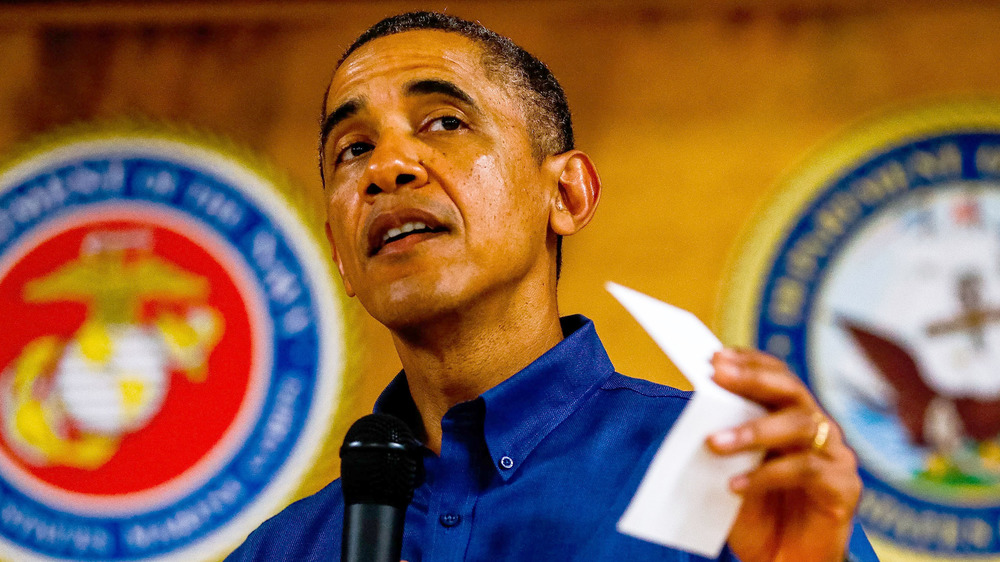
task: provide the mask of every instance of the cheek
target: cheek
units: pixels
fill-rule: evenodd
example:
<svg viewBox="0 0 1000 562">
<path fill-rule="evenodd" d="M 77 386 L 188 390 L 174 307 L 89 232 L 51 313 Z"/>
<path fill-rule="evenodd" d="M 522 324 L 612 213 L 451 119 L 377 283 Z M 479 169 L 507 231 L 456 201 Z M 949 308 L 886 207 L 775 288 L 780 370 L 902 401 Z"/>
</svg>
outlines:
<svg viewBox="0 0 1000 562">
<path fill-rule="evenodd" d="M 478 206 L 481 217 L 493 232 L 508 237 L 520 234 L 529 236 L 539 230 L 544 230 L 547 214 L 541 212 L 542 206 L 542 189 L 537 183 L 537 178 L 530 173 L 533 162 L 509 162 L 486 156 L 482 156 L 476 160 L 472 169 L 472 184 L 477 186 L 476 200 L 469 203 Z"/>
<path fill-rule="evenodd" d="M 483 209 L 492 209 L 496 207 L 503 195 L 506 176 L 494 157 L 488 156 L 481 156 L 473 162 L 470 175 L 470 185 L 475 186 L 474 203 L 480 204 Z"/>
<path fill-rule="evenodd" d="M 495 159 L 489 156 L 482 156 L 474 160 L 464 183 L 466 187 L 458 196 L 462 201 L 456 201 L 460 208 L 470 235 L 470 241 L 479 245 L 494 245 L 496 239 L 509 236 L 508 230 L 510 222 L 509 179 Z"/>
<path fill-rule="evenodd" d="M 342 260 L 348 262 L 355 261 L 354 256 L 356 249 L 357 231 L 356 227 L 359 223 L 358 206 L 350 204 L 350 198 L 336 197 L 330 197 L 327 201 L 327 219 L 329 223 L 333 241 Z"/>
<path fill-rule="evenodd" d="M 524 180 L 517 174 L 517 170 L 506 167 L 504 162 L 487 154 L 476 159 L 471 168 L 470 179 L 470 185 L 475 186 L 474 199 L 468 203 L 476 205 L 489 216 L 496 218 L 505 218 L 519 206 L 519 200 L 523 199 Z"/>
</svg>

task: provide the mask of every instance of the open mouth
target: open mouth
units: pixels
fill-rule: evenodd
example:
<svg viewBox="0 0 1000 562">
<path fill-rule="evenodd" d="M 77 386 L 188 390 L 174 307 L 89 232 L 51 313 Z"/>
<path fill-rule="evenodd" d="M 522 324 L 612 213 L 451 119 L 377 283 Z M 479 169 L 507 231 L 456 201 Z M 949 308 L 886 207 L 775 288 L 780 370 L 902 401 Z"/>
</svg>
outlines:
<svg viewBox="0 0 1000 562">
<path fill-rule="evenodd" d="M 435 231 L 422 222 L 408 222 L 400 227 L 390 229 L 383 235 L 382 242 L 383 246 L 387 244 L 403 238 L 411 234 L 416 234 L 426 232 L 433 232 Z"/>
<path fill-rule="evenodd" d="M 374 256 L 388 246 L 411 237 L 427 238 L 432 235 L 448 232 L 448 228 L 426 218 L 422 220 L 414 219 L 403 222 L 389 221 L 372 230 L 369 238 L 370 256 Z"/>
</svg>

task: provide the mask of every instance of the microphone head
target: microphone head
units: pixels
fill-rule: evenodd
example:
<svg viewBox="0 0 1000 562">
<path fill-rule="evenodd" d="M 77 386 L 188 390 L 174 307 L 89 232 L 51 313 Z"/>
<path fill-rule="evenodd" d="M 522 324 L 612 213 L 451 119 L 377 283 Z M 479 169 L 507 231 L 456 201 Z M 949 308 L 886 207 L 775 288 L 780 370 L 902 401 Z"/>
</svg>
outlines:
<svg viewBox="0 0 1000 562">
<path fill-rule="evenodd" d="M 371 414 L 358 419 L 348 431 L 340 451 L 341 460 L 341 481 L 345 504 L 381 504 L 405 509 L 412 499 L 415 488 L 421 483 L 423 476 L 423 465 L 421 453 L 421 446 L 405 423 L 397 418 L 384 414 Z"/>
</svg>

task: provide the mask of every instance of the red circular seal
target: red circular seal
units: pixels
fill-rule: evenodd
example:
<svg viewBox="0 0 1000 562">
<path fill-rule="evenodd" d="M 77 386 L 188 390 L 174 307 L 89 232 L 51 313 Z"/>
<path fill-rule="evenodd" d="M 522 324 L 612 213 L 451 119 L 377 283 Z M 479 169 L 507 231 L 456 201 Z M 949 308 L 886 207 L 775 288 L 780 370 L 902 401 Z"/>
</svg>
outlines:
<svg viewBox="0 0 1000 562">
<path fill-rule="evenodd" d="M 0 333 L 0 386 L 4 424 L 0 436 L 0 467 L 39 487 L 85 500 L 133 498 L 166 487 L 226 453 L 227 434 L 239 432 L 240 412 L 255 407 L 251 386 L 257 342 L 251 329 L 252 297 L 229 259 L 214 252 L 224 248 L 211 240 L 211 235 L 166 212 L 117 208 L 60 222 L 29 241 L 0 270 L 0 309 L 18 319 L 19 329 Z"/>
<path fill-rule="evenodd" d="M 335 432 L 331 431 L 345 365 L 344 325 L 327 251 L 294 186 L 266 164 L 239 151 L 168 130 L 124 123 L 110 128 L 81 129 L 18 156 L 0 170 L 0 553 L 11 560 L 217 560 L 320 475 Z"/>
</svg>

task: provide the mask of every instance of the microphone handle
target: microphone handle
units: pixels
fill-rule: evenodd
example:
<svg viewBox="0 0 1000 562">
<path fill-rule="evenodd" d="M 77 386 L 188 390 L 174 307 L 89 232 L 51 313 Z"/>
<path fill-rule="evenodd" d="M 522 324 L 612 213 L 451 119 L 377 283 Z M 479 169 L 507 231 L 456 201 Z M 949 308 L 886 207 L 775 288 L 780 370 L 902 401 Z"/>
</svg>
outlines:
<svg viewBox="0 0 1000 562">
<path fill-rule="evenodd" d="M 341 562 L 400 562 L 405 514 L 405 509 L 379 504 L 345 504 Z"/>
</svg>

